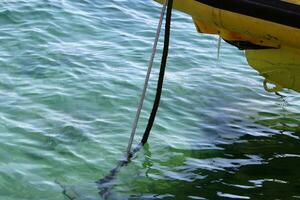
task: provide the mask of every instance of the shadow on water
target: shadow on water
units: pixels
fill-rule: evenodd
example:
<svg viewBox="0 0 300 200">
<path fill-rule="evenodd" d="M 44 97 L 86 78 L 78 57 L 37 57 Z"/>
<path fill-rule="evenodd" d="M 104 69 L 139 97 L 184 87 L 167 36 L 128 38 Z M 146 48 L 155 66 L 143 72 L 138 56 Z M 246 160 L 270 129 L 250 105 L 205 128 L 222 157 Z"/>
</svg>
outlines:
<svg viewBox="0 0 300 200">
<path fill-rule="evenodd" d="M 299 184 L 300 177 L 298 167 L 300 163 L 299 150 L 299 142 L 292 139 L 287 136 L 281 135 L 270 137 L 255 137 L 247 135 L 241 138 L 242 141 L 229 145 L 222 145 L 222 150 L 217 157 L 204 156 L 205 152 L 201 151 L 197 152 L 193 152 L 193 158 L 187 156 L 186 170 L 190 170 L 194 173 L 202 176 L 190 182 L 180 182 L 177 186 L 176 181 L 172 181 L 175 188 L 181 187 L 182 191 L 187 191 L 187 194 L 171 189 L 167 188 L 165 192 L 173 195 L 179 199 L 183 199 L 189 196 L 195 196 L 211 199 L 215 199 L 219 197 L 244 198 L 250 198 L 257 199 L 259 198 L 280 199 L 299 195 L 300 183 Z"/>
<path fill-rule="evenodd" d="M 130 199 L 165 199 L 171 198 L 182 199 L 260 199 L 295 199 L 300 198 L 300 174 L 299 170 L 300 162 L 300 120 L 295 120 L 298 116 L 295 116 L 258 121 L 256 123 L 278 128 L 279 133 L 262 136 L 244 135 L 237 140 L 230 144 L 225 144 L 217 145 L 217 149 L 213 150 L 187 150 L 170 148 L 170 152 L 173 156 L 163 162 L 155 160 L 156 167 L 150 167 L 147 178 L 134 183 L 137 194 L 130 196 Z M 138 186 L 147 181 L 148 188 L 141 188 Z M 178 163 L 182 162 L 181 166 L 174 166 L 174 161 Z"/>
<path fill-rule="evenodd" d="M 251 134 L 251 130 L 246 134 L 234 140 L 216 145 L 214 148 L 193 150 L 170 147 L 160 155 L 150 151 L 150 145 L 146 145 L 139 154 L 136 159 L 141 161 L 134 161 L 120 171 L 121 172 L 112 183 L 113 187 L 110 196 L 106 199 L 300 199 L 300 174 L 299 170 L 300 162 L 300 114 L 296 114 L 278 115 L 265 112 L 266 113 L 259 113 L 259 119 L 254 119 L 254 125 L 250 128 L 254 131 L 264 133 L 258 136 Z M 86 191 L 72 198 L 73 199 L 99 199 L 97 195 L 87 198 Z M 99 189 L 92 185 L 92 189 L 97 191 Z M 63 192 L 68 194 L 68 189 Z M 265 130 L 275 130 L 270 132 Z"/>
</svg>

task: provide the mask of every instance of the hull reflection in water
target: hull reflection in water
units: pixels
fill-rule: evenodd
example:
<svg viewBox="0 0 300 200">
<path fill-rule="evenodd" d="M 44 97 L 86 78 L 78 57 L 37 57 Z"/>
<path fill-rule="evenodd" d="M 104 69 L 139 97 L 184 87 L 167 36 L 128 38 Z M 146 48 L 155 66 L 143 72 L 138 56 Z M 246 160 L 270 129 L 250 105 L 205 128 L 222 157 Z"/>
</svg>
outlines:
<svg viewBox="0 0 300 200">
<path fill-rule="evenodd" d="M 166 159 L 145 160 L 145 166 L 149 166 L 147 173 L 147 177 L 143 178 L 139 177 L 132 183 L 135 193 L 131 195 L 131 199 L 153 199 L 157 198 L 166 199 L 252 199 L 295 199 L 300 198 L 300 175 L 299 171 L 300 159 L 300 115 L 287 116 L 283 117 L 266 113 L 260 113 L 260 119 L 254 124 L 249 125 L 248 134 L 242 136 L 232 143 L 217 145 L 214 149 L 192 150 L 173 148 L 168 149 L 171 155 Z M 251 129 L 254 132 L 260 132 L 261 136 L 252 135 Z"/>
<path fill-rule="evenodd" d="M 117 179 L 113 182 L 114 188 L 111 192 L 111 196 L 107 199 L 296 199 L 300 198 L 300 175 L 299 171 L 300 161 L 300 114 L 293 114 L 285 116 L 265 112 L 259 114 L 258 119 L 254 119 L 254 123 L 233 120 L 230 126 L 232 132 L 243 132 L 247 131 L 247 133 L 233 141 L 232 140 L 219 142 L 216 146 L 204 147 L 206 145 L 200 144 L 194 148 L 185 149 L 174 147 L 167 147 L 160 156 L 157 152 L 152 152 L 147 144 L 139 156 L 128 167 L 121 172 Z M 85 185 L 76 188 L 72 187 L 67 188 L 65 193 L 75 199 L 97 199 L 96 188 L 92 185 Z M 242 129 L 237 125 L 233 124 L 243 124 Z M 258 132 L 261 136 L 256 136 Z M 90 194 L 94 192 L 94 197 Z M 131 179 L 127 179 L 130 175 Z"/>
</svg>

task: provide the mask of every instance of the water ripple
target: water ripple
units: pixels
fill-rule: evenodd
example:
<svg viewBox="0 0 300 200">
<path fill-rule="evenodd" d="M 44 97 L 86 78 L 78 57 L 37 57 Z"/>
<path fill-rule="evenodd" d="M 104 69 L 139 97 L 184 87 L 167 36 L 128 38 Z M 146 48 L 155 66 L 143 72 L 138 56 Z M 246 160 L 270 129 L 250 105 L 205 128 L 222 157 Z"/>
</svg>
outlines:
<svg viewBox="0 0 300 200">
<path fill-rule="evenodd" d="M 110 1 L 80 0 L 69 1 L 65 0 L 5 0 L 0 2 L 0 131 L 0 199 L 16 200 L 23 199 L 64 199 L 68 196 L 77 199 L 100 199 L 95 181 L 104 176 L 124 153 L 142 86 L 160 12 L 160 5 L 152 1 L 114 0 Z M 161 104 L 149 143 L 127 167 L 122 170 L 113 184 L 111 199 L 218 199 L 222 198 L 243 199 L 279 199 L 299 197 L 299 152 L 300 122 L 299 95 L 291 91 L 284 91 L 286 98 L 278 97 L 263 90 L 261 77 L 247 63 L 242 52 L 222 41 L 220 59 L 217 60 L 217 37 L 197 34 L 190 16 L 174 10 L 170 51 Z M 147 95 L 138 130 L 138 140 L 147 122 L 154 95 L 162 44 L 160 44 Z"/>
</svg>

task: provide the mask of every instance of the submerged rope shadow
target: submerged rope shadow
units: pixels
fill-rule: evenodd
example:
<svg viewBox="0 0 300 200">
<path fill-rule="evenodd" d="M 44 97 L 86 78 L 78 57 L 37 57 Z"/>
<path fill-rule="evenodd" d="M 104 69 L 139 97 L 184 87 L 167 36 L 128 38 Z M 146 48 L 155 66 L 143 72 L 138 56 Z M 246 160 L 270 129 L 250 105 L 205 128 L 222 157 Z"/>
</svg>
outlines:
<svg viewBox="0 0 300 200">
<path fill-rule="evenodd" d="M 103 178 L 97 181 L 96 182 L 97 186 L 100 191 L 99 192 L 100 196 L 104 199 L 108 199 L 114 186 L 113 181 L 116 177 L 117 175 L 120 171 L 122 167 L 126 166 L 130 163 L 132 158 L 136 155 L 136 153 L 140 151 L 143 146 L 142 143 L 139 143 L 133 150 L 130 155 L 131 156 L 125 156 L 123 159 L 119 160 L 115 168 L 112 169 L 108 175 L 107 175 Z"/>
<path fill-rule="evenodd" d="M 73 197 L 67 193 L 67 191 L 66 187 L 57 180 L 55 180 L 55 183 L 61 187 L 62 191 L 62 193 L 67 199 L 72 200 L 76 200 L 76 197 Z"/>
</svg>

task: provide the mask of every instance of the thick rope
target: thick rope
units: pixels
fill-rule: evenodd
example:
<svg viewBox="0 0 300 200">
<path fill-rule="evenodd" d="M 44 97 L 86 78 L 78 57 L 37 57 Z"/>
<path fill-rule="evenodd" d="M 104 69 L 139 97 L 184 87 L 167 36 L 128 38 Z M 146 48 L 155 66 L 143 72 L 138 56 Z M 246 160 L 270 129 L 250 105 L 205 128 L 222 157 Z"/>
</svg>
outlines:
<svg viewBox="0 0 300 200">
<path fill-rule="evenodd" d="M 173 0 L 169 0 L 167 8 L 166 21 L 165 26 L 164 45 L 163 53 L 162 58 L 161 64 L 159 77 L 157 85 L 155 100 L 153 106 L 148 122 L 147 126 L 142 139 L 141 142 L 143 146 L 147 141 L 149 137 L 155 118 L 160 102 L 164 78 L 165 71 L 168 55 L 169 46 L 170 32 L 171 23 L 172 11 Z"/>
<path fill-rule="evenodd" d="M 96 181 L 99 190 L 99 193 L 104 200 L 108 199 L 111 193 L 111 190 L 114 186 L 112 182 L 122 167 L 126 166 L 130 161 L 133 156 L 138 152 L 147 141 L 159 105 L 162 89 L 163 81 L 167 59 L 168 54 L 169 38 L 170 31 L 171 15 L 173 0 L 166 0 L 164 5 L 163 5 L 159 23 L 158 26 L 151 56 L 145 80 L 144 86 L 140 100 L 135 119 L 133 123 L 132 130 L 127 149 L 127 153 L 126 157 L 118 162 L 117 166 L 110 171 L 110 173 L 100 180 Z M 165 33 L 165 37 L 163 53 L 161 66 L 157 88 L 157 92 L 155 100 L 147 127 L 143 137 L 143 139 L 131 152 L 132 145 L 136 131 L 137 126 L 140 115 L 143 105 L 150 76 L 153 64 L 161 29 L 161 28 L 166 8 L 167 6 L 167 13 Z M 67 194 L 64 186 L 57 182 L 63 189 L 63 194 L 69 199 L 75 199 Z"/>
<path fill-rule="evenodd" d="M 145 79 L 143 90 L 140 99 L 136 114 L 132 127 L 132 129 L 130 137 L 127 148 L 127 156 L 125 157 L 130 158 L 131 156 L 131 150 L 135 134 L 136 134 L 137 125 L 140 117 L 141 111 L 143 107 L 144 102 L 149 81 L 151 72 L 153 65 L 155 56 L 157 49 L 158 42 L 161 30 L 162 24 L 164 18 L 166 7 L 168 3 L 168 0 L 166 0 L 164 5 L 163 5 L 159 22 L 157 29 L 155 40 L 153 46 L 152 52 L 148 67 L 147 73 Z"/>
<path fill-rule="evenodd" d="M 140 143 L 131 151 L 132 145 L 136 131 L 137 126 L 144 100 L 152 67 L 158 42 L 162 24 L 167 4 L 168 6 L 168 10 L 172 9 L 172 4 L 173 0 L 166 0 L 166 1 L 162 9 L 160 20 L 158 26 L 155 40 L 152 53 L 150 60 L 148 69 L 143 90 L 137 111 L 135 121 L 134 119 L 132 130 L 127 149 L 127 154 L 125 158 L 119 161 L 116 167 L 110 171 L 110 173 L 103 178 L 97 181 L 96 182 L 100 191 L 99 193 L 103 199 L 108 199 L 111 193 L 111 190 L 114 186 L 112 182 L 120 170 L 129 163 L 131 158 L 142 148 L 142 142 Z M 162 60 L 163 64 L 161 65 L 161 69 L 160 76 L 164 76 L 164 70 L 166 63 L 166 58 L 168 54 L 168 48 L 165 46 L 169 44 L 169 32 L 170 32 L 169 28 L 166 28 L 165 37 L 168 41 L 164 43 L 164 50 Z M 170 19 L 166 21 L 166 27 L 170 25 Z M 158 86 L 158 88 L 163 86 L 160 79 Z M 157 93 L 156 98 L 154 105 L 157 105 Z M 161 88 L 156 90 L 161 92 Z M 151 115 L 153 119 L 153 109 Z M 170 16 L 170 10 L 169 12 L 169 18 Z M 166 38 L 166 34 L 168 35 Z"/>
</svg>

